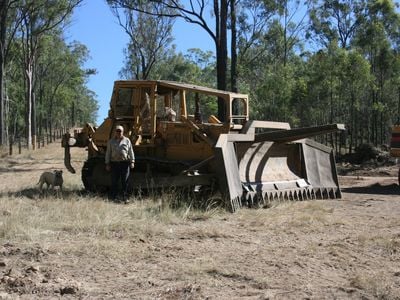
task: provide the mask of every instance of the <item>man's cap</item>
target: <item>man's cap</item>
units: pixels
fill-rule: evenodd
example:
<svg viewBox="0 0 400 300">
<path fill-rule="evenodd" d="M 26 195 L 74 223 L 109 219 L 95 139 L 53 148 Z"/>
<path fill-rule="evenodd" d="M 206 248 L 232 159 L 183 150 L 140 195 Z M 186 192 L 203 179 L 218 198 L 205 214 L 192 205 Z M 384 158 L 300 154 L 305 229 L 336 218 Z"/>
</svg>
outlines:
<svg viewBox="0 0 400 300">
<path fill-rule="evenodd" d="M 119 125 L 117 125 L 115 129 L 115 130 L 119 130 L 124 131 L 124 130 L 123 126 Z"/>
</svg>

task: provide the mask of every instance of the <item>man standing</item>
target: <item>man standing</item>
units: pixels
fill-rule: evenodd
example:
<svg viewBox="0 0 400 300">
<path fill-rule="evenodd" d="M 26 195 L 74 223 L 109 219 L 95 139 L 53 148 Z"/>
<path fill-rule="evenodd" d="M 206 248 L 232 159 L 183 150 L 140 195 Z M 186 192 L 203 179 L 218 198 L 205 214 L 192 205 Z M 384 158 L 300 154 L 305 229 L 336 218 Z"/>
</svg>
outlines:
<svg viewBox="0 0 400 300">
<path fill-rule="evenodd" d="M 115 201 L 118 191 L 118 186 L 119 182 L 121 183 L 123 196 L 123 201 L 128 204 L 127 194 L 128 180 L 130 173 L 130 169 L 134 167 L 135 158 L 132 145 L 130 139 L 123 136 L 124 130 L 123 126 L 119 125 L 115 127 L 115 134 L 113 138 L 108 141 L 105 159 L 106 170 L 111 172 L 112 177 L 110 198 Z"/>
</svg>

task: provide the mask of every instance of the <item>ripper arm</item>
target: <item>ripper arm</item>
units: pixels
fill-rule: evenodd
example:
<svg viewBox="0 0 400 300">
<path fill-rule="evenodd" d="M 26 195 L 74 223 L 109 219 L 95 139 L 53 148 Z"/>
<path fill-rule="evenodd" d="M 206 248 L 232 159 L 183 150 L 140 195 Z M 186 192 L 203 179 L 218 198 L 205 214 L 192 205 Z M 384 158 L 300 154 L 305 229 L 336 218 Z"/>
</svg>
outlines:
<svg viewBox="0 0 400 300">
<path fill-rule="evenodd" d="M 76 172 L 71 163 L 71 159 L 70 148 L 73 147 L 81 147 L 81 148 L 89 146 L 96 148 L 93 142 L 91 137 L 95 131 L 95 128 L 91 124 L 87 123 L 83 128 L 78 129 L 74 129 L 73 136 L 69 132 L 63 135 L 62 140 L 62 146 L 64 149 L 64 164 L 68 171 L 74 174 Z"/>
</svg>

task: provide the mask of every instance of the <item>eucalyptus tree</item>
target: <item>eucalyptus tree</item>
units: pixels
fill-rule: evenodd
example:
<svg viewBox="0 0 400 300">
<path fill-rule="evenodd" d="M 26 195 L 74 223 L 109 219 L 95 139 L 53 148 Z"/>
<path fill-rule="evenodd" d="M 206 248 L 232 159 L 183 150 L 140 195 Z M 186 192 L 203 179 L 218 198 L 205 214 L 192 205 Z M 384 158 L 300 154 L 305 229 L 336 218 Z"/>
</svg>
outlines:
<svg viewBox="0 0 400 300">
<path fill-rule="evenodd" d="M 231 91 L 236 92 L 238 92 L 238 82 L 237 84 L 238 77 L 237 66 L 238 62 L 237 49 L 237 38 L 238 34 L 237 29 L 237 23 L 236 8 L 237 4 L 235 4 L 241 0 L 230 0 L 229 8 L 230 10 L 230 19 L 231 41 L 231 62 L 230 79 Z"/>
<path fill-rule="evenodd" d="M 342 99 L 340 98 L 341 80 L 341 64 L 343 63 L 346 52 L 340 48 L 335 43 L 331 43 L 327 49 L 323 49 L 312 55 L 307 59 L 305 70 L 302 72 L 301 77 L 306 78 L 305 82 L 306 86 L 306 96 L 298 100 L 294 98 L 295 107 L 299 110 L 302 126 L 308 126 L 330 123 L 334 123 L 338 114 L 338 108 Z M 330 135 L 329 141 L 332 147 L 334 143 L 333 135 Z M 325 138 L 323 142 L 328 142 Z"/>
<path fill-rule="evenodd" d="M 295 122 L 298 124 L 290 102 L 298 77 L 297 69 L 303 65 L 297 54 L 302 49 L 303 39 L 303 31 L 306 25 L 308 6 L 296 0 L 286 1 L 271 1 L 241 1 L 237 7 L 238 13 L 239 35 L 238 51 L 239 57 L 239 80 L 245 84 L 253 100 L 252 113 L 258 118 Z"/>
<path fill-rule="evenodd" d="M 282 46 L 281 55 L 283 66 L 286 66 L 288 59 L 288 57 L 295 47 L 299 45 L 304 38 L 307 25 L 308 18 L 310 11 L 312 0 L 301 1 L 299 0 L 283 0 L 285 1 L 280 1 L 278 9 L 280 29 L 279 33 Z"/>
<path fill-rule="evenodd" d="M 21 64 L 18 58 L 20 54 L 21 44 L 21 40 L 15 39 L 9 46 L 8 61 L 6 65 L 6 79 L 7 85 L 6 97 L 7 101 L 5 102 L 6 106 L 5 110 L 6 114 L 5 123 L 7 127 L 9 137 L 15 139 L 16 137 L 20 138 L 25 136 L 25 121 L 24 83 L 24 75 L 22 71 Z"/>
<path fill-rule="evenodd" d="M 76 124 L 81 124 L 85 122 L 96 123 L 98 107 L 95 93 L 87 88 L 88 77 L 96 74 L 97 70 L 92 68 L 84 69 L 82 67 L 89 58 L 89 49 L 84 45 L 76 41 L 68 45 L 68 51 L 66 54 L 69 59 L 69 63 L 67 65 L 67 70 L 70 74 L 63 85 L 64 89 L 69 91 L 68 93 L 64 92 L 59 94 L 69 96 L 67 103 L 68 105 L 62 106 L 66 109 L 72 106 L 74 115 L 71 115 L 71 122 L 72 126 L 76 126 Z"/>
<path fill-rule="evenodd" d="M 7 120 L 6 107 L 6 88 L 5 84 L 6 76 L 6 66 L 8 62 L 9 55 L 11 42 L 14 38 L 18 27 L 22 19 L 20 15 L 17 14 L 17 8 L 21 1 L 17 0 L 0 0 L 0 145 L 4 145 L 6 141 L 7 125 L 6 118 Z"/>
<path fill-rule="evenodd" d="M 237 5 L 237 10 L 238 42 L 237 46 L 238 50 L 238 62 L 239 68 L 243 71 L 256 69 L 262 63 L 264 63 L 268 55 L 268 46 L 269 42 L 267 33 L 269 28 L 275 19 L 278 7 L 279 7 L 279 1 L 270 0 L 266 1 L 262 1 L 258 0 L 254 1 L 250 0 L 241 0 Z"/>
<path fill-rule="evenodd" d="M 227 83 L 228 41 L 227 37 L 228 25 L 228 0 L 213 0 L 210 5 L 208 0 L 190 0 L 184 3 L 177 0 L 149 0 L 145 1 L 137 0 L 107 0 L 108 4 L 114 7 L 120 7 L 144 13 L 154 17 L 159 17 L 180 18 L 187 22 L 201 27 L 210 37 L 214 42 L 216 51 L 217 77 L 217 88 L 223 90 L 227 90 Z M 161 14 L 141 7 L 141 3 L 147 3 L 155 5 L 162 5 L 165 9 Z M 224 118 L 224 101 L 221 99 L 218 106 L 218 116 L 222 121 Z M 214 18 L 214 25 L 212 25 L 210 19 Z"/>
<path fill-rule="evenodd" d="M 194 82 L 205 86 L 214 86 L 214 79 L 216 76 L 216 66 L 215 62 L 216 60 L 215 56 L 212 51 L 209 50 L 205 51 L 201 49 L 195 48 L 190 48 L 185 55 L 185 59 L 187 60 L 199 68 L 200 74 L 196 76 L 196 79 L 194 79 Z"/>
<path fill-rule="evenodd" d="M 63 111 L 63 118 L 70 121 L 63 125 L 76 126 L 75 122 L 75 114 L 77 110 L 83 111 L 86 100 L 78 91 L 85 85 L 87 76 L 85 70 L 81 69 L 81 65 L 87 60 L 88 54 L 87 47 L 76 42 L 68 45 L 64 41 L 60 32 L 54 30 L 43 36 L 36 66 L 36 89 L 38 126 L 39 132 L 46 131 L 52 135 L 54 125 L 61 115 L 59 111 Z M 64 108 L 70 109 L 71 113 L 64 113 Z"/>
<path fill-rule="evenodd" d="M 25 0 L 21 9 L 22 21 L 20 29 L 20 36 L 22 43 L 22 53 L 24 70 L 26 85 L 26 94 L 25 98 L 26 106 L 26 134 L 28 146 L 29 148 L 32 144 L 35 148 L 36 130 L 36 114 L 35 110 L 36 106 L 34 91 L 34 74 L 36 65 L 39 46 L 43 35 L 56 27 L 64 25 L 74 8 L 78 6 L 82 0 Z"/>
<path fill-rule="evenodd" d="M 146 79 L 150 77 L 154 65 L 161 61 L 172 41 L 172 27 L 175 19 L 164 17 L 155 17 L 152 15 L 162 15 L 171 13 L 171 9 L 165 8 L 162 4 L 141 2 L 137 4 L 137 10 L 119 7 L 114 1 L 107 1 L 114 15 L 118 20 L 119 24 L 125 31 L 128 35 L 130 39 L 128 46 L 125 52 L 126 60 L 126 65 L 122 72 L 125 78 Z M 149 13 L 141 12 L 145 11 Z"/>
<path fill-rule="evenodd" d="M 366 0 L 316 0 L 313 4 L 310 13 L 310 18 L 309 37 L 316 39 L 318 43 L 326 47 L 334 40 L 338 41 L 341 48 L 349 48 L 352 40 L 358 29 L 364 21 L 366 13 Z"/>
<path fill-rule="evenodd" d="M 356 51 L 347 51 L 344 63 L 341 64 L 341 89 L 342 97 L 344 100 L 344 105 L 342 105 L 342 120 L 346 122 L 347 126 L 347 131 L 349 136 L 348 145 L 348 149 L 349 153 L 352 153 L 353 149 L 367 140 L 366 136 L 368 125 L 368 119 L 371 115 L 368 103 L 369 93 L 369 88 L 374 80 L 373 75 L 370 70 L 371 67 L 367 59 L 360 53 Z"/>
<path fill-rule="evenodd" d="M 196 84 L 200 84 L 199 79 L 201 78 L 201 74 L 202 70 L 200 66 L 191 60 L 188 56 L 181 53 L 177 53 L 174 46 L 167 54 L 163 61 L 157 65 L 154 71 L 154 79 L 170 80 L 175 81 L 182 82 L 186 81 L 191 82 Z"/>
<path fill-rule="evenodd" d="M 307 78 L 307 95 L 303 98 L 303 103 L 299 103 L 298 107 L 302 107 L 302 113 L 307 116 L 307 121 L 312 123 L 304 125 L 310 125 L 316 123 L 331 123 L 340 122 L 346 124 L 348 141 L 347 145 L 350 152 L 358 145 L 364 142 L 371 112 L 368 105 L 369 91 L 373 78 L 371 74 L 369 62 L 358 51 L 351 51 L 341 48 L 334 40 L 327 49 L 321 49 L 316 53 L 311 55 L 307 60 L 307 66 L 304 73 L 303 78 Z M 330 135 L 330 143 L 334 146 L 334 136 Z M 336 141 L 336 149 L 340 148 Z"/>
<path fill-rule="evenodd" d="M 393 110 L 393 106 L 397 101 L 397 93 L 398 87 L 396 79 L 400 77 L 399 71 L 397 67 L 399 61 L 398 50 L 398 46 L 400 43 L 400 15 L 396 10 L 396 5 L 392 0 L 378 1 L 368 0 L 364 21 L 355 35 L 355 44 L 357 48 L 369 61 L 374 80 L 369 89 L 370 95 L 368 105 L 370 108 L 370 113 L 368 141 L 376 144 L 385 143 L 385 134 L 392 118 Z"/>
</svg>

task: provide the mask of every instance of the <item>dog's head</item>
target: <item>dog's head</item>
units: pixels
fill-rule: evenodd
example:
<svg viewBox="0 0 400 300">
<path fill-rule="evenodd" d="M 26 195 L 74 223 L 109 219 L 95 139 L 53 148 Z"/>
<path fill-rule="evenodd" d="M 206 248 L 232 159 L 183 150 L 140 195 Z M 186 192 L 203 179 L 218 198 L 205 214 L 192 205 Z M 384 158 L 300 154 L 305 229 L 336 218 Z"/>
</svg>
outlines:
<svg viewBox="0 0 400 300">
<path fill-rule="evenodd" d="M 54 170 L 53 172 L 55 176 L 55 178 L 62 178 L 62 175 L 63 171 L 61 170 Z"/>
</svg>

